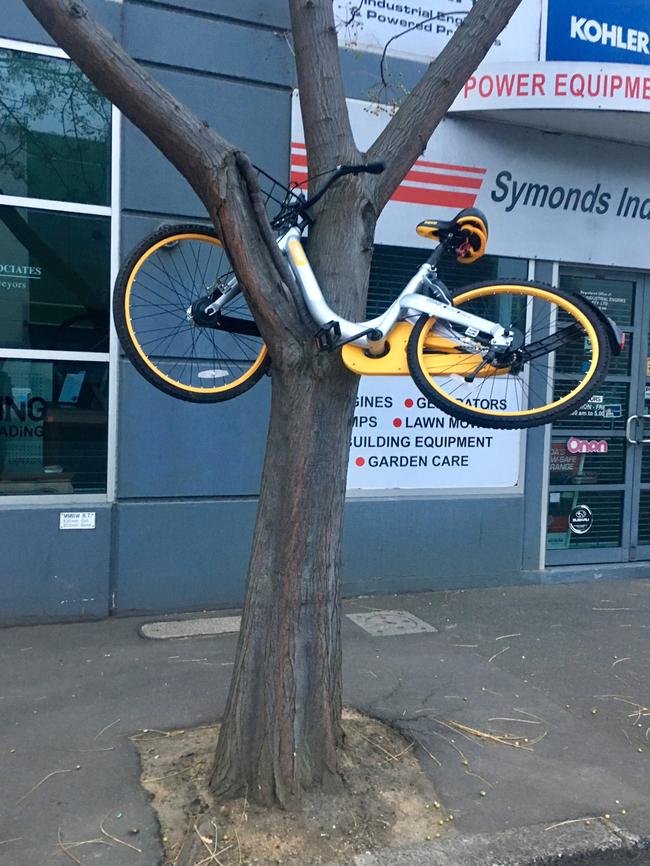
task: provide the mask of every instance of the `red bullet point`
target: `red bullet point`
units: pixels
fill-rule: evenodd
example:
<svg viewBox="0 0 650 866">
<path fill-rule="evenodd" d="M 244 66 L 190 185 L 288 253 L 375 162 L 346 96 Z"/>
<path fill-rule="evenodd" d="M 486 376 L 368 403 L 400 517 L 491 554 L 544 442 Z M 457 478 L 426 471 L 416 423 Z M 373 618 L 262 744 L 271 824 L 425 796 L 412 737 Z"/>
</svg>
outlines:
<svg viewBox="0 0 650 866">
<path fill-rule="evenodd" d="M 365 465 L 365 459 L 362 457 L 358 457 L 355 461 L 356 465 L 360 467 Z"/>
<path fill-rule="evenodd" d="M 401 427 L 402 423 L 402 420 L 399 418 L 395 418 L 393 421 L 393 426 L 397 428 Z"/>
<path fill-rule="evenodd" d="M 406 408 L 410 408 L 414 406 L 414 402 L 411 398 L 407 398 L 406 400 L 405 398 L 404 404 Z"/>
</svg>

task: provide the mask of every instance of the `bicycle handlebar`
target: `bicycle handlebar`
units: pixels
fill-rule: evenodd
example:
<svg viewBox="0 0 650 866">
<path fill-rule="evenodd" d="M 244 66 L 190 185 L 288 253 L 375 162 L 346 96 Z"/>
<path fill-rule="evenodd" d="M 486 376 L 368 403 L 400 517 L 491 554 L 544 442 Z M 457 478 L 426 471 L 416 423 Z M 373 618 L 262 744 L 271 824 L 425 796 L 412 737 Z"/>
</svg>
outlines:
<svg viewBox="0 0 650 866">
<path fill-rule="evenodd" d="M 364 173 L 375 174 L 379 174 L 383 172 L 385 168 L 385 163 L 381 162 L 372 163 L 348 166 L 338 166 L 330 178 L 316 194 L 305 202 L 304 207 L 305 210 L 312 206 L 319 201 L 332 185 L 340 178 L 349 174 L 360 174 Z"/>
</svg>

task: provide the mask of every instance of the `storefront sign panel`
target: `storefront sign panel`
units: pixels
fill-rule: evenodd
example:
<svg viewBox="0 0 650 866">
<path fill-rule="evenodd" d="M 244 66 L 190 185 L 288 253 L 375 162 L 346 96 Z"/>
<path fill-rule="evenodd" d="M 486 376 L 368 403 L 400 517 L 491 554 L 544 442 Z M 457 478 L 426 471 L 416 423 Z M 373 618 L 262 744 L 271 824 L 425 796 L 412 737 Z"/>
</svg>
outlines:
<svg viewBox="0 0 650 866">
<path fill-rule="evenodd" d="M 386 55 L 400 57 L 426 63 L 439 54 L 464 19 L 472 4 L 461 0 L 420 0 L 416 3 L 407 3 L 397 0 L 334 0 L 334 12 L 340 45 L 354 50 L 381 54 L 386 47 Z M 499 36 L 487 56 L 515 60 L 537 60 L 539 55 L 542 0 L 523 0 L 508 25 Z"/>
<path fill-rule="evenodd" d="M 543 63 L 489 63 L 481 66 L 468 80 L 451 108 L 451 112 L 517 109 L 569 109 L 623 111 L 650 114 L 650 68 L 639 64 L 623 67 L 617 64 L 568 62 L 547 62 Z"/>
<path fill-rule="evenodd" d="M 384 377 L 368 376 L 361 379 L 353 425 L 348 473 L 348 490 L 391 489 L 414 489 L 513 488 L 519 481 L 521 432 L 479 428 L 451 417 L 432 406 L 408 377 Z M 503 399 L 495 387 L 492 399 Z"/>
<path fill-rule="evenodd" d="M 650 228 L 650 179 L 645 148 L 611 142 L 554 134 L 474 120 L 449 118 L 440 124 L 423 153 L 381 214 L 375 236 L 376 243 L 410 247 L 431 245 L 414 233 L 417 222 L 432 218 L 451 219 L 461 208 L 478 207 L 486 213 L 489 223 L 488 254 L 599 264 L 607 266 L 648 269 L 647 241 Z M 369 102 L 350 100 L 348 104 L 355 139 L 362 151 L 368 148 L 387 124 L 390 116 Z M 305 148 L 298 99 L 294 100 L 292 134 L 292 180 L 297 183 L 306 178 Z M 469 266 L 466 279 L 471 282 L 472 274 Z"/>
<path fill-rule="evenodd" d="M 547 0 L 547 27 L 546 56 L 548 60 L 602 61 L 616 63 L 650 64 L 650 4 L 645 0 Z"/>
</svg>

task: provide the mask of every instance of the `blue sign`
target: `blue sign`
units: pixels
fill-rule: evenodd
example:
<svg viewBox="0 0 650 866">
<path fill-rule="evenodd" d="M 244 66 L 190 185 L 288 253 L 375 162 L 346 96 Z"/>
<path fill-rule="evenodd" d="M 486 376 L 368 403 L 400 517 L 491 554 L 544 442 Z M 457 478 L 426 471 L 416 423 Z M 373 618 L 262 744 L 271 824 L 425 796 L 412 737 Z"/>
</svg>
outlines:
<svg viewBox="0 0 650 866">
<path fill-rule="evenodd" d="M 569 60 L 650 65 L 650 0 L 548 0 L 547 37 L 546 60 Z"/>
</svg>

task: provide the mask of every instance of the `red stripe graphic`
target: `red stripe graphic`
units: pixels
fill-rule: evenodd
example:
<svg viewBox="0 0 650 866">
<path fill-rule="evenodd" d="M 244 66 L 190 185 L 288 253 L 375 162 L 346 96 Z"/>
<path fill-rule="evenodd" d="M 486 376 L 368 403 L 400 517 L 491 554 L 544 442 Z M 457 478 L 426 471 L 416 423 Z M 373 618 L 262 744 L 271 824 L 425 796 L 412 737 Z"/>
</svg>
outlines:
<svg viewBox="0 0 650 866">
<path fill-rule="evenodd" d="M 407 174 L 405 180 L 410 182 L 417 183 L 434 184 L 452 187 L 461 187 L 475 189 L 479 190 L 483 182 L 483 178 L 469 178 L 457 175 L 451 175 L 429 172 L 412 171 Z"/>
<path fill-rule="evenodd" d="M 403 182 L 392 197 L 393 201 L 460 209 L 474 206 L 478 191 L 482 186 L 487 169 L 483 168 L 430 162 L 425 160 L 418 160 Z M 291 184 L 306 186 L 307 176 L 306 146 L 300 142 L 292 142 L 292 148 L 300 153 L 291 153 Z M 438 171 L 418 170 L 419 169 L 438 169 Z M 467 192 L 463 190 L 475 190 L 475 192 Z"/>
<path fill-rule="evenodd" d="M 434 205 L 445 207 L 461 209 L 473 207 L 476 201 L 476 195 L 435 189 L 428 190 L 412 187 L 400 186 L 395 192 L 391 198 L 392 201 L 399 201 L 417 204 Z"/>
<path fill-rule="evenodd" d="M 446 169 L 456 171 L 461 171 L 480 174 L 484 175 L 488 169 L 483 168 L 445 164 L 429 162 L 424 160 L 417 160 L 415 165 L 426 167 Z"/>
</svg>

